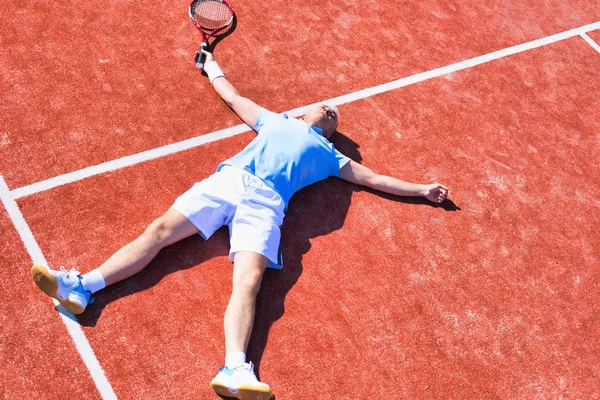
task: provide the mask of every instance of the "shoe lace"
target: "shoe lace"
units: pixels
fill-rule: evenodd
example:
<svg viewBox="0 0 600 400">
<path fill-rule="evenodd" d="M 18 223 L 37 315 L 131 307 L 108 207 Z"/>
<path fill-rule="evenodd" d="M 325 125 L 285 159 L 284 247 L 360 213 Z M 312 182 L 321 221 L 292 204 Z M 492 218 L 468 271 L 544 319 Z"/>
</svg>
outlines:
<svg viewBox="0 0 600 400">
<path fill-rule="evenodd" d="M 63 266 L 61 266 L 60 269 L 60 271 L 70 276 L 72 274 L 76 276 L 80 275 L 80 273 L 77 269 L 73 268 L 67 271 L 67 269 Z"/>
<path fill-rule="evenodd" d="M 67 299 L 72 291 L 79 291 L 81 286 L 80 277 L 80 273 L 77 269 L 73 268 L 67 270 L 63 265 L 59 269 L 60 273 L 55 275 L 59 286 L 57 292 L 58 297 L 62 299 Z"/>
<path fill-rule="evenodd" d="M 80 273 L 77 269 L 73 268 L 67 270 L 64 266 L 60 266 L 60 271 L 64 274 L 56 277 L 65 285 L 71 287 L 75 287 L 79 285 L 80 280 L 79 275 L 80 277 Z"/>
<path fill-rule="evenodd" d="M 251 362 L 247 362 L 249 363 L 244 363 L 233 369 L 234 371 L 237 370 L 244 370 L 254 374 L 254 364 Z"/>
<path fill-rule="evenodd" d="M 232 369 L 230 371 L 241 370 L 241 369 L 249 371 L 253 373 L 254 371 L 254 365 L 251 361 L 247 363 L 244 363 Z M 226 368 L 225 366 L 221 366 L 219 367 L 218 368 L 219 373 L 220 372 Z"/>
</svg>

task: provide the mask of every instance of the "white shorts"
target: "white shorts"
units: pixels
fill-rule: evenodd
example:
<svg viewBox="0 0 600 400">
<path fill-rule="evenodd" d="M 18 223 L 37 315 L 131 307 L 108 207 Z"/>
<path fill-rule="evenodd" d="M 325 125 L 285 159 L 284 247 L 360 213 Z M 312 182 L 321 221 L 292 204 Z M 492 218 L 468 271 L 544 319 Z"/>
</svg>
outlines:
<svg viewBox="0 0 600 400">
<path fill-rule="evenodd" d="M 200 235 L 207 240 L 216 230 L 225 225 L 229 226 L 230 243 L 231 247 L 229 257 L 232 262 L 236 251 L 252 251 L 263 255 L 269 259 L 268 267 L 279 269 L 283 268 L 283 261 L 279 250 L 281 233 L 280 229 L 284 216 L 284 202 L 279 194 L 259 178 L 245 170 L 230 166 L 224 166 L 217 172 L 205 179 L 196 183 L 176 200 L 172 207 L 188 218 L 198 229 Z"/>
</svg>

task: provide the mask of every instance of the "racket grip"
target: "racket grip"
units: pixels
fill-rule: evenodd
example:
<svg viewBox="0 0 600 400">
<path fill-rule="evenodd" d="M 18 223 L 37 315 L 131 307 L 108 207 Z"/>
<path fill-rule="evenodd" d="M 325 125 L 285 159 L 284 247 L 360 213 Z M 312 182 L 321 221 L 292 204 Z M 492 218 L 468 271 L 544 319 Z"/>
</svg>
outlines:
<svg viewBox="0 0 600 400">
<path fill-rule="evenodd" d="M 202 51 L 202 50 L 206 51 L 207 49 L 207 45 L 206 43 L 202 43 L 200 47 L 200 50 L 196 52 L 194 60 L 197 68 L 202 69 L 204 68 L 204 64 L 206 60 L 206 56 Z"/>
</svg>

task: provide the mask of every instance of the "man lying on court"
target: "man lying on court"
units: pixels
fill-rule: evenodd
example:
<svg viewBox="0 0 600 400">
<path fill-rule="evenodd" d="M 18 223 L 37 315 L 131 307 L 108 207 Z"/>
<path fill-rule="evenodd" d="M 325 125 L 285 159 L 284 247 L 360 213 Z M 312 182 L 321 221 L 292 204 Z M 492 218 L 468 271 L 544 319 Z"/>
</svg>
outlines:
<svg viewBox="0 0 600 400">
<path fill-rule="evenodd" d="M 74 270 L 51 270 L 41 265 L 33 265 L 32 270 L 33 281 L 44 293 L 60 302 L 64 308 L 75 314 L 84 312 L 92 294 L 108 286 L 132 276 L 142 270 L 162 248 L 197 233 L 207 240 L 222 225 L 228 225 L 230 234 L 230 259 L 233 263 L 233 287 L 224 318 L 225 346 L 225 364 L 210 384 L 218 394 L 243 399 L 271 399 L 271 391 L 268 385 L 257 380 L 251 362 L 247 362 L 245 354 L 253 326 L 256 299 L 266 267 L 282 269 L 282 260 L 279 254 L 280 229 L 289 200 L 300 189 L 331 176 L 398 196 L 422 196 L 435 203 L 442 203 L 448 197 L 448 188 L 440 184 L 415 184 L 378 174 L 340 154 L 328 140 L 337 128 L 339 115 L 336 106 L 321 105 L 311 110 L 300 120 L 266 110 L 239 94 L 226 78 L 210 53 L 206 53 L 205 71 L 216 92 L 235 113 L 259 134 L 238 154 L 220 164 L 214 174 L 198 183 L 178 198 L 166 213 L 151 223 L 142 235 L 123 247 L 96 269 L 83 275 Z"/>
</svg>

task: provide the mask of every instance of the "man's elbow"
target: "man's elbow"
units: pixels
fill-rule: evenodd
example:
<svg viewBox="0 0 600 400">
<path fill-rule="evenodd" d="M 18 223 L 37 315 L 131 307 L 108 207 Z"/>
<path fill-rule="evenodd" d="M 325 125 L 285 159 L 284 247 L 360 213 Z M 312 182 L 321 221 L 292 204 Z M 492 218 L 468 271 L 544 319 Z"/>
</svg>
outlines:
<svg viewBox="0 0 600 400">
<path fill-rule="evenodd" d="M 242 110 L 243 110 L 247 104 L 247 99 L 240 95 L 236 92 L 237 93 L 233 93 L 225 98 L 223 98 L 223 99 L 229 107 L 237 113 L 239 114 L 241 109 Z"/>
<path fill-rule="evenodd" d="M 385 175 L 378 174 L 374 174 L 370 176 L 366 185 L 372 189 L 385 192 L 390 186 L 390 177 Z"/>
<path fill-rule="evenodd" d="M 236 102 L 240 96 L 238 91 L 225 79 L 218 79 L 213 82 L 213 85 L 216 91 L 222 99 L 228 106 L 232 107 Z"/>
<path fill-rule="evenodd" d="M 222 99 L 230 108 L 234 108 L 235 104 L 238 102 L 238 98 L 240 97 L 238 93 L 230 92 L 223 94 Z"/>
<path fill-rule="evenodd" d="M 384 176 L 382 175 L 377 174 L 373 173 L 373 174 L 367 177 L 365 186 L 367 186 L 372 189 L 379 190 L 381 190 L 381 188 L 384 184 Z"/>
</svg>

